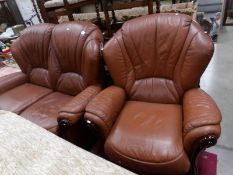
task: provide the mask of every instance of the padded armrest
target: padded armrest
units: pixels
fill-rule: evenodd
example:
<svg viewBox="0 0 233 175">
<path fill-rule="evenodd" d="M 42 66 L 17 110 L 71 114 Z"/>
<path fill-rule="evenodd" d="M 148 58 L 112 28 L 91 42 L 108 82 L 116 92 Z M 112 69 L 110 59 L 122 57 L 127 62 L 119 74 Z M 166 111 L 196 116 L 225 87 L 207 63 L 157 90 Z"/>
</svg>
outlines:
<svg viewBox="0 0 233 175">
<path fill-rule="evenodd" d="M 58 119 L 58 123 L 64 119 L 68 121 L 71 125 L 76 123 L 83 115 L 85 111 L 85 108 L 89 101 L 94 97 L 102 90 L 100 86 L 98 85 L 93 85 L 86 88 L 86 89 L 77 95 L 68 103 L 63 107 L 60 109 Z"/>
<path fill-rule="evenodd" d="M 110 86 L 98 94 L 94 99 L 90 101 L 86 108 L 86 112 L 84 116 L 85 119 L 90 121 L 96 125 L 100 130 L 101 134 L 103 137 L 107 137 L 116 119 L 124 104 L 126 99 L 126 95 L 124 90 L 121 88 L 114 86 Z"/>
<path fill-rule="evenodd" d="M 186 149 L 186 151 L 190 151 L 191 147 L 196 146 L 195 144 L 198 144 L 198 141 L 204 138 L 204 137 L 213 136 L 217 138 L 220 136 L 221 129 L 220 126 L 221 118 L 221 114 L 219 109 L 216 104 L 210 96 L 202 90 L 197 88 L 198 89 L 192 89 L 185 93 L 183 101 L 183 116 L 184 118 L 183 123 L 184 145 Z"/>
<path fill-rule="evenodd" d="M 0 94 L 1 94 L 20 85 L 26 83 L 28 81 L 27 76 L 27 75 L 21 72 L 18 72 L 4 76 L 0 78 Z"/>
</svg>

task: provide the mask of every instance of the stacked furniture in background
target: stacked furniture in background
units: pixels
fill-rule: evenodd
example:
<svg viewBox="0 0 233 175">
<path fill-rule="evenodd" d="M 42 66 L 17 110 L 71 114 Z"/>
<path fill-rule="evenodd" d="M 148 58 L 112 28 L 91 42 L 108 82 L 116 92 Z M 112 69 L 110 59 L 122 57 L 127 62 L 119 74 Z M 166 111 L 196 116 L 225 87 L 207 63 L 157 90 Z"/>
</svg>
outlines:
<svg viewBox="0 0 233 175">
<path fill-rule="evenodd" d="M 73 14 L 78 12 L 79 11 L 81 7 L 92 4 L 93 5 L 95 5 L 95 9 L 96 13 L 94 18 L 96 23 L 99 24 L 101 23 L 99 13 L 99 7 L 100 5 L 99 0 L 37 0 L 37 3 L 40 9 L 41 15 L 45 22 L 54 23 L 58 23 L 58 18 L 61 16 L 68 16 L 70 22 L 74 20 L 73 15 Z"/>
<path fill-rule="evenodd" d="M 100 80 L 100 46 L 102 42 L 102 35 L 99 29 L 93 24 L 85 22 L 76 23 L 72 22 L 55 25 L 51 24 L 42 24 L 33 26 L 24 30 L 23 34 L 12 44 L 12 53 L 22 72 L 12 74 L 1 78 L 0 91 L 0 109 L 13 112 L 56 134 L 64 135 L 58 125 L 58 119 L 68 115 L 73 120 L 68 124 L 71 126 L 79 119 L 81 118 L 85 110 L 85 106 L 91 98 L 95 96 L 101 89 Z M 61 126 L 63 125 L 61 121 Z"/>
<path fill-rule="evenodd" d="M 138 0 L 122 1 L 100 0 L 85 0 L 81 1 L 69 0 L 52 0 L 46 1 L 42 0 L 38 1 L 40 10 L 45 22 L 60 23 L 70 21 L 72 20 L 77 21 L 87 21 L 92 22 L 98 25 L 107 38 L 111 37 L 121 26 L 124 22 L 133 18 L 149 14 L 156 13 L 183 13 L 191 16 L 195 21 L 196 17 L 197 7 L 199 1 L 195 1 L 182 3 L 172 4 L 160 5 L 160 0 L 156 0 L 156 2 L 153 6 L 153 0 Z M 79 9 L 88 4 L 95 6 L 95 12 L 93 11 L 86 12 L 82 9 L 82 13 L 79 13 Z"/>
</svg>

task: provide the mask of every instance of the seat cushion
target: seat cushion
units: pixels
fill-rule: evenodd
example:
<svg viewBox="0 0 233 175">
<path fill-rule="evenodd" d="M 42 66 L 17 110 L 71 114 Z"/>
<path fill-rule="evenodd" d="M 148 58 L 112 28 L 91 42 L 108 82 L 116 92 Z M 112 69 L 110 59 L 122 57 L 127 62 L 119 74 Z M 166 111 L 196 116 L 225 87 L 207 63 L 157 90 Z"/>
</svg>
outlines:
<svg viewBox="0 0 233 175">
<path fill-rule="evenodd" d="M 113 161 L 134 170 L 150 173 L 169 174 L 184 174 L 189 170 L 190 164 L 189 160 L 184 150 L 182 139 L 182 109 L 180 105 L 166 104 L 160 104 L 143 102 L 133 101 L 128 101 L 119 116 L 105 144 L 105 152 Z"/>
<path fill-rule="evenodd" d="M 17 113 L 18 114 L 26 108 L 40 99 L 52 92 L 50 89 L 35 85 L 28 83 L 24 83 L 26 84 L 21 85 L 6 92 L 0 95 L 0 108 L 1 110 L 5 110 Z"/>
<path fill-rule="evenodd" d="M 51 94 L 40 100 L 28 108 L 20 114 L 23 117 L 40 126 L 56 134 L 57 134 L 57 130 L 58 124 L 57 120 L 58 114 L 59 109 L 67 103 L 74 97 L 57 92 L 55 92 Z"/>
</svg>

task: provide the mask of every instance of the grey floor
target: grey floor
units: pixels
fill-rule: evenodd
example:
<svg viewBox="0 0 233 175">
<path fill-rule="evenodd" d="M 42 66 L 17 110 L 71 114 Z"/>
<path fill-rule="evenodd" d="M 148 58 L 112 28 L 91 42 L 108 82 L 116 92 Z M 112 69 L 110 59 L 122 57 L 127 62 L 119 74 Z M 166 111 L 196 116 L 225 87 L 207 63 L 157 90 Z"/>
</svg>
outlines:
<svg viewBox="0 0 233 175">
<path fill-rule="evenodd" d="M 224 27 L 221 31 L 218 40 L 217 44 L 215 44 L 215 52 L 210 64 L 204 73 L 201 79 L 201 88 L 210 94 L 216 102 L 221 110 L 223 119 L 221 124 L 222 128 L 222 133 L 220 138 L 216 146 L 209 149 L 207 151 L 217 154 L 218 158 L 217 173 L 219 175 L 233 175 L 233 27 Z"/>
</svg>

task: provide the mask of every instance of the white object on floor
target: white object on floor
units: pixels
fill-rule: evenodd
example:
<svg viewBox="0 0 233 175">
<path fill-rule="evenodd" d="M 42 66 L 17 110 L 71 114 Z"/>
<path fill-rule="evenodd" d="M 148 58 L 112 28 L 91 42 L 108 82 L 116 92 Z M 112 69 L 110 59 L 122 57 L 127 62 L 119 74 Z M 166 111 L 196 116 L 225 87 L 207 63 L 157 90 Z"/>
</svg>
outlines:
<svg viewBox="0 0 233 175">
<path fill-rule="evenodd" d="M 110 162 L 101 158 L 78 147 L 60 138 L 44 129 L 13 113 L 0 110 L 0 167 L 1 175 L 9 175 L 13 174 L 24 175 L 94 175 L 131 175 L 135 174 Z"/>
</svg>

